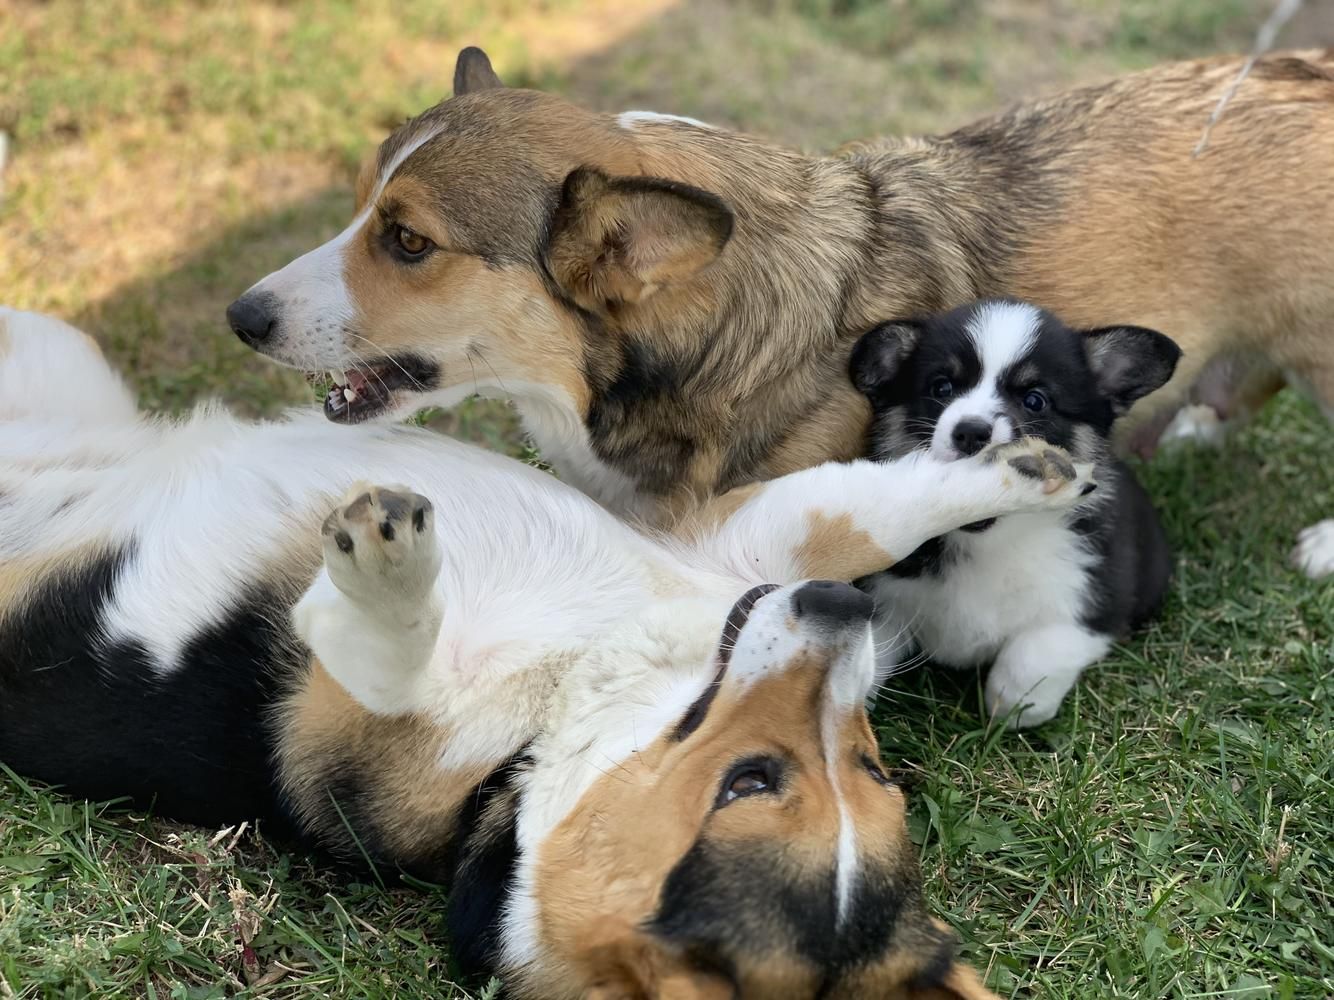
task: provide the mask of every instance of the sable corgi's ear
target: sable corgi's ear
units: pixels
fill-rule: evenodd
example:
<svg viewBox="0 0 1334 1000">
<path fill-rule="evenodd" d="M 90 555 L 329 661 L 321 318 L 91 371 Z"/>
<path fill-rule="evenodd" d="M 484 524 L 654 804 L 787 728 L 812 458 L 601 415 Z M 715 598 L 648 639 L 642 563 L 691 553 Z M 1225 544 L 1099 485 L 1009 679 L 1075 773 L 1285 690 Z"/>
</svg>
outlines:
<svg viewBox="0 0 1334 1000">
<path fill-rule="evenodd" d="M 977 973 L 970 966 L 954 961 L 939 982 L 929 986 L 910 987 L 907 994 L 907 1000 L 1000 1000 L 997 995 L 985 987 Z"/>
<path fill-rule="evenodd" d="M 1085 331 L 1083 336 L 1086 353 L 1100 391 L 1110 401 L 1114 413 L 1119 416 L 1127 412 L 1135 401 L 1164 385 L 1171 377 L 1182 352 L 1172 340 L 1157 331 L 1137 326 L 1115 326 Z"/>
<path fill-rule="evenodd" d="M 470 46 L 460 51 L 456 64 L 453 83 L 454 97 L 487 89 L 503 88 L 504 84 L 495 72 L 486 53 L 478 47 Z"/>
<path fill-rule="evenodd" d="M 579 307 L 607 315 L 621 306 L 637 304 L 662 287 L 685 282 L 715 260 L 731 238 L 733 213 L 717 195 L 683 184 L 654 178 L 613 178 L 586 166 L 568 174 L 553 221 L 546 256 L 551 273 L 563 290 Z"/>
<path fill-rule="evenodd" d="M 898 320 L 880 324 L 863 335 L 854 347 L 849 360 L 849 370 L 854 386 L 874 402 L 882 396 L 918 343 L 923 329 L 919 324 L 910 320 Z"/>
</svg>

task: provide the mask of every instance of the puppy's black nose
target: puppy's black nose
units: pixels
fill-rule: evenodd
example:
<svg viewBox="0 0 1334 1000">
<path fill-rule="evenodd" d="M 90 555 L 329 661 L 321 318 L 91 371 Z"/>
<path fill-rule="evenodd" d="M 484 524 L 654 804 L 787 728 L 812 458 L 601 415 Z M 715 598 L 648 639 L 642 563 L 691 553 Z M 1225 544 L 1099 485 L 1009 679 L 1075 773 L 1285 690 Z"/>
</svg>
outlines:
<svg viewBox="0 0 1334 1000">
<path fill-rule="evenodd" d="M 235 334 L 248 346 L 258 349 L 271 335 L 276 323 L 277 301 L 273 296 L 267 293 L 248 292 L 233 302 L 226 310 L 227 322 Z"/>
<path fill-rule="evenodd" d="M 841 624 L 869 621 L 873 611 L 873 601 L 869 595 L 845 583 L 819 580 L 810 582 L 797 589 L 791 598 L 793 615 L 798 618 L 812 619 L 833 624 Z"/>
<path fill-rule="evenodd" d="M 987 422 L 976 419 L 963 419 L 955 426 L 952 436 L 953 445 L 963 456 L 970 456 L 977 453 L 990 442 L 993 427 Z"/>
</svg>

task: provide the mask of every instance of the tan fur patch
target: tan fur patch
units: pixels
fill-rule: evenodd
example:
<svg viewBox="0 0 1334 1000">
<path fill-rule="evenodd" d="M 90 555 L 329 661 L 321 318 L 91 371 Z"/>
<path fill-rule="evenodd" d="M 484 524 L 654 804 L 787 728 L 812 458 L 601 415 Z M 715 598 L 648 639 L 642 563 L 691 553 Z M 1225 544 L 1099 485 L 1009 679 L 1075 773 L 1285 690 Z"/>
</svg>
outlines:
<svg viewBox="0 0 1334 1000">
<path fill-rule="evenodd" d="M 371 819 L 373 830 L 357 829 L 357 837 L 374 839 L 374 845 L 410 866 L 417 858 L 432 857 L 444 850 L 452 836 L 458 808 L 466 795 L 491 771 L 488 764 L 445 772 L 438 766 L 449 734 L 418 715 L 377 716 L 358 704 L 314 659 L 307 675 L 283 708 L 280 750 L 282 780 L 302 816 L 314 824 L 313 832 L 330 845 L 353 848 L 342 818 L 330 804 L 331 790 L 352 778 L 367 802 L 357 815 Z"/>
<path fill-rule="evenodd" d="M 848 581 L 892 567 L 897 560 L 894 556 L 880 548 L 870 534 L 857 526 L 851 514 L 846 513 L 831 517 L 819 511 L 811 511 L 807 516 L 807 528 L 805 536 L 794 552 L 798 571 L 802 577 Z"/>
</svg>

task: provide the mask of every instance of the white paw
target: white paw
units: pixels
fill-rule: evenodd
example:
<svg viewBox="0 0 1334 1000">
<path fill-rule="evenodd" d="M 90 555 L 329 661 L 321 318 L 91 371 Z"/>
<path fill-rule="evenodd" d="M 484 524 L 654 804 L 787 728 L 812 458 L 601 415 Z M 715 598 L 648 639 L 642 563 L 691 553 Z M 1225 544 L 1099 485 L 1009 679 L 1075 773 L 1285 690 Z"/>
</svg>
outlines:
<svg viewBox="0 0 1334 1000">
<path fill-rule="evenodd" d="M 330 578 L 340 591 L 358 603 L 377 607 L 418 603 L 432 587 L 441 567 L 441 552 L 435 533 L 433 508 L 429 500 L 406 489 L 360 485 L 353 488 L 325 521 L 322 530 L 326 564 Z"/>
<path fill-rule="evenodd" d="M 1049 721 L 1057 715 L 1064 698 L 1074 683 L 1069 678 L 1041 675 L 1031 669 L 1018 668 L 1011 664 L 998 663 L 988 674 L 984 698 L 989 716 L 1004 720 L 1009 727 L 1016 729 L 1033 727 Z"/>
<path fill-rule="evenodd" d="M 1159 437 L 1159 446 L 1168 447 L 1190 442 L 1211 447 L 1221 447 L 1227 438 L 1230 428 L 1230 423 L 1221 419 L 1213 407 L 1199 404 L 1186 405 L 1178 411 Z"/>
<path fill-rule="evenodd" d="M 994 445 L 983 451 L 980 456 L 983 461 L 1002 465 L 1003 483 L 1012 494 L 1006 498 L 1014 503 L 1013 512 L 1068 509 L 1096 488 L 1092 464 L 1074 462 L 1066 451 L 1035 438 L 1023 438 L 1017 441 Z"/>
<path fill-rule="evenodd" d="M 1319 522 L 1301 531 L 1291 555 L 1291 562 L 1307 576 L 1315 581 L 1334 574 L 1334 517 Z"/>
</svg>

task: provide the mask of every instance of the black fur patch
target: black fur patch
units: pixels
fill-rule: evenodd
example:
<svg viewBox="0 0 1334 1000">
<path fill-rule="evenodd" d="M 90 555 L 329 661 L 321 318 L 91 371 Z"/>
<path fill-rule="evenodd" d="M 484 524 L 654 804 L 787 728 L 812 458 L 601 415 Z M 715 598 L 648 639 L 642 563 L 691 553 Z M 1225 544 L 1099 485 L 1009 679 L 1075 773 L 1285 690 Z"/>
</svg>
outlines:
<svg viewBox="0 0 1334 1000">
<path fill-rule="evenodd" d="M 260 817 L 271 832 L 291 833 L 290 813 L 275 783 L 268 712 L 295 664 L 305 659 L 289 632 L 273 623 L 281 619 L 274 596 L 260 587 L 246 593 L 222 623 L 197 634 L 183 650 L 177 667 L 164 675 L 154 667 L 145 649 L 135 642 L 104 642 L 98 628 L 119 574 L 134 562 L 132 545 L 47 580 L 0 623 L 0 760 L 18 772 L 62 787 L 71 794 L 96 800 L 129 797 L 135 804 L 181 820 L 212 826 Z"/>
<path fill-rule="evenodd" d="M 789 950 L 796 959 L 811 966 L 826 989 L 834 989 L 844 975 L 885 955 L 901 932 L 900 922 L 926 921 L 919 876 L 908 861 L 899 869 L 865 865 L 859 869 L 850 906 L 839 926 L 834 868 L 818 870 L 798 865 L 779 848 L 766 844 L 716 844 L 702 836 L 670 872 L 648 930 L 679 946 L 703 966 L 728 972 L 777 948 Z"/>
<path fill-rule="evenodd" d="M 515 781 L 531 761 L 525 750 L 487 777 L 467 800 L 457 823 L 459 842 L 448 907 L 448 923 L 452 953 L 467 973 L 481 973 L 496 967 L 499 958 L 501 918 L 510 893 L 518 856 L 516 824 L 520 793 Z"/>
</svg>

